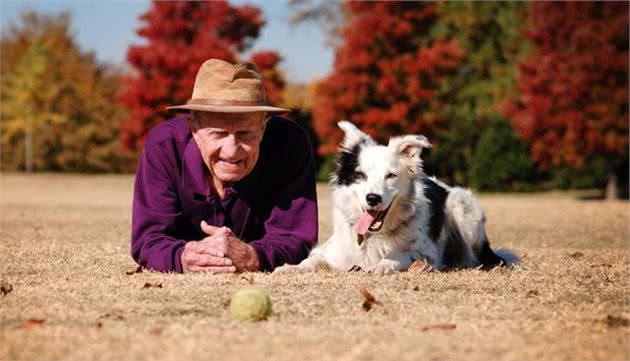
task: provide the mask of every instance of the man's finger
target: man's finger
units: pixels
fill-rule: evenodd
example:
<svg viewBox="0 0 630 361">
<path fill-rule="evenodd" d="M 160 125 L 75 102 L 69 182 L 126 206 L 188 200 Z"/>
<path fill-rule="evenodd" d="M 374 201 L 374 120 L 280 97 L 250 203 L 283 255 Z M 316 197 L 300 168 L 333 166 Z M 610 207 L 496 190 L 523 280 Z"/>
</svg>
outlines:
<svg viewBox="0 0 630 361">
<path fill-rule="evenodd" d="M 194 264 L 198 266 L 232 266 L 233 262 L 229 258 L 223 257 L 217 257 L 209 255 L 201 254 L 197 254 L 194 258 Z"/>
<path fill-rule="evenodd" d="M 203 241 L 192 241 L 188 242 L 186 246 L 190 249 L 189 253 L 202 254 L 207 254 L 218 257 L 224 257 L 225 253 L 221 250 L 214 247 L 207 243 Z M 205 238 L 209 239 L 210 237 Z"/>
<path fill-rule="evenodd" d="M 222 227 L 218 227 L 210 225 L 203 220 L 201 222 L 201 228 L 203 232 L 210 236 L 212 236 L 221 230 Z"/>
<path fill-rule="evenodd" d="M 225 253 L 221 250 L 220 250 L 208 243 L 203 241 L 199 241 L 195 249 L 196 253 L 205 254 L 217 257 L 225 257 Z"/>
<path fill-rule="evenodd" d="M 236 272 L 236 267 L 234 266 L 198 266 L 194 265 L 190 267 L 189 266 L 189 271 L 192 272 L 197 272 L 218 273 L 232 273 Z"/>
</svg>

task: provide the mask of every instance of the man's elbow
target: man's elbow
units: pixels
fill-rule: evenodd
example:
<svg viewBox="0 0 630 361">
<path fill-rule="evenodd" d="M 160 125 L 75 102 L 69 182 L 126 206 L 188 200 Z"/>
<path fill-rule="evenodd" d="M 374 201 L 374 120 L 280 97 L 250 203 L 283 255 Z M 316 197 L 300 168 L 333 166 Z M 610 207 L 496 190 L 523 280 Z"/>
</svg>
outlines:
<svg viewBox="0 0 630 361">
<path fill-rule="evenodd" d="M 138 265 L 144 268 L 150 269 L 161 272 L 175 272 L 182 273 L 181 260 L 181 254 L 183 250 L 183 242 L 160 242 L 159 240 L 147 241 L 141 241 L 135 242 L 132 240 L 131 256 Z"/>
</svg>

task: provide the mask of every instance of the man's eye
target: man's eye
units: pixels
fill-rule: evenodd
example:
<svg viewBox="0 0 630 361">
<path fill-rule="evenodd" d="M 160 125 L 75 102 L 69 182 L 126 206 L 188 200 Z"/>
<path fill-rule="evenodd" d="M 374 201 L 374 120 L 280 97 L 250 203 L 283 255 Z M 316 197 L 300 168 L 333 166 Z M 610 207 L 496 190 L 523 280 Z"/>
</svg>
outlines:
<svg viewBox="0 0 630 361">
<path fill-rule="evenodd" d="M 241 133 L 238 135 L 240 139 L 247 140 L 251 140 L 255 138 L 255 134 L 251 132 L 243 132 L 245 133 Z"/>
<path fill-rule="evenodd" d="M 385 177 L 387 179 L 394 179 L 398 177 L 397 174 L 391 173 L 392 172 L 388 173 Z"/>
<path fill-rule="evenodd" d="M 213 131 L 209 131 L 207 134 L 211 137 L 216 139 L 221 138 L 225 138 L 223 137 L 227 136 L 227 132 Z"/>
<path fill-rule="evenodd" d="M 355 177 L 358 179 L 362 180 L 366 180 L 367 178 L 368 177 L 364 173 L 360 171 L 356 171 L 355 173 Z"/>
</svg>

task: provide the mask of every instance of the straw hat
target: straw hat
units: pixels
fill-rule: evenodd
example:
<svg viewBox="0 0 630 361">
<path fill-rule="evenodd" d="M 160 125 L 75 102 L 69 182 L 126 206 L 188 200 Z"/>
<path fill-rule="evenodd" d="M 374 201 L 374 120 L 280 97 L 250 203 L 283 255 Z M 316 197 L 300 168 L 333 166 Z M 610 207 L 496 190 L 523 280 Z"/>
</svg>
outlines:
<svg viewBox="0 0 630 361">
<path fill-rule="evenodd" d="M 279 108 L 267 104 L 263 82 L 263 78 L 254 64 L 248 63 L 232 64 L 219 59 L 209 59 L 203 63 L 197 74 L 191 98 L 185 104 L 166 107 L 170 110 L 189 110 L 230 113 L 257 112 L 280 113 L 289 111 L 289 109 Z"/>
</svg>

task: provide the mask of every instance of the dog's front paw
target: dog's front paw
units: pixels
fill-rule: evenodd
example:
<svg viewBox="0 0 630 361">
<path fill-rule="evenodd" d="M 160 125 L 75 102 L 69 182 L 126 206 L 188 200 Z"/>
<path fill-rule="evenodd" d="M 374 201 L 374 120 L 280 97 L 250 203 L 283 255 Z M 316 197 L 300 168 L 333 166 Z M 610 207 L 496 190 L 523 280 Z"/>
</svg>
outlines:
<svg viewBox="0 0 630 361">
<path fill-rule="evenodd" d="M 370 272 L 377 275 L 383 275 L 401 271 L 402 270 L 402 266 L 400 262 L 395 260 L 387 259 L 382 259 L 379 263 L 367 270 Z"/>
<path fill-rule="evenodd" d="M 295 265 L 285 264 L 285 265 L 275 268 L 273 272 L 274 274 L 281 273 L 299 273 L 308 272 L 308 270 L 303 268 L 299 265 Z"/>
</svg>

